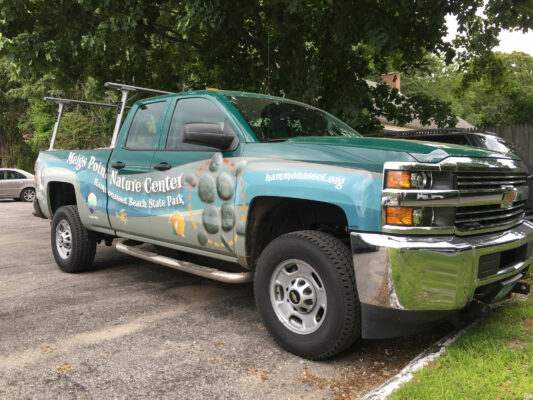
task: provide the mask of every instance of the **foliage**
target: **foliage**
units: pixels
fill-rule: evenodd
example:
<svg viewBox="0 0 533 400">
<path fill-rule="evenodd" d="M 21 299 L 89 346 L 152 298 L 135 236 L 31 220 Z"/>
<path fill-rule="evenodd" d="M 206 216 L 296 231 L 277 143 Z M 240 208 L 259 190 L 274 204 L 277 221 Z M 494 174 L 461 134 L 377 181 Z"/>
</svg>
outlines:
<svg viewBox="0 0 533 400">
<path fill-rule="evenodd" d="M 411 71 L 402 77 L 402 90 L 407 95 L 423 94 L 435 97 L 450 104 L 454 114 L 460 116 L 476 126 L 500 126 L 533 123 L 533 57 L 524 53 L 516 52 L 510 54 L 494 53 L 494 58 L 502 68 L 500 78 L 496 81 L 491 74 L 481 74 L 478 81 L 470 83 L 466 88 L 463 84 L 464 73 L 457 64 L 447 65 L 441 59 L 434 57 L 427 57 L 423 67 Z"/>
<path fill-rule="evenodd" d="M 107 95 L 110 102 L 116 102 L 118 97 L 114 91 L 105 92 L 101 89 L 95 87 L 95 82 L 91 80 L 84 84 L 78 85 L 73 89 L 66 93 L 53 89 L 53 83 L 49 74 L 36 81 L 26 81 L 9 91 L 9 96 L 25 106 L 19 112 L 18 119 L 14 124 L 35 153 L 48 147 L 55 122 L 55 116 L 57 112 L 57 104 L 43 101 L 44 96 L 61 96 L 71 98 L 84 98 L 93 101 L 100 100 Z M 61 148 L 66 149 L 103 147 L 109 144 L 116 117 L 115 109 L 103 109 L 92 107 L 65 105 L 57 136 L 55 148 Z"/>
<path fill-rule="evenodd" d="M 25 110 L 27 106 L 25 102 L 11 95 L 11 91 L 16 89 L 19 85 L 9 80 L 4 63 L 0 62 L 0 94 L 0 166 L 23 169 L 29 172 L 33 171 L 33 164 L 36 157 L 17 126 L 19 117 Z"/>
<path fill-rule="evenodd" d="M 80 0 L 60 1 L 38 0 L 0 0 L 0 56 L 8 60 L 10 69 L 17 77 L 34 81 L 47 74 L 53 76 L 54 88 L 69 88 L 93 78 L 100 86 L 106 80 L 130 80 L 133 75 L 141 85 L 180 91 L 184 83 L 194 88 L 209 86 L 285 95 L 324 108 L 363 132 L 379 129 L 378 115 L 402 123 L 416 116 L 425 121 L 432 116 L 441 126 L 452 122 L 449 105 L 422 95 L 406 98 L 382 85 L 370 88 L 363 78 L 374 72 L 381 73 L 390 68 L 401 71 L 421 63 L 426 53 L 439 53 L 449 61 L 457 54 L 453 45 L 443 41 L 446 31 L 444 18 L 448 13 L 457 16 L 461 33 L 454 45 L 466 49 L 458 53 L 462 69 L 473 66 L 464 80 L 467 87 L 480 74 L 498 74 L 492 66 L 490 50 L 501 27 L 516 27 L 524 29 L 530 26 L 530 0 L 514 0 L 503 5 L 503 0 L 488 0 L 486 18 L 477 17 L 476 12 L 483 4 L 482 0 L 451 0 L 436 2 L 432 0 L 368 2 L 309 0 L 232 1 L 210 0 L 199 2 L 195 0 Z"/>
<path fill-rule="evenodd" d="M 42 97 L 53 95 L 97 101 L 119 101 L 115 91 L 106 92 L 101 84 L 106 81 L 129 81 L 133 75 L 141 85 L 180 91 L 185 83 L 192 88 L 217 87 L 282 95 L 316 105 L 338 116 L 363 133 L 380 130 L 379 115 L 403 125 L 416 117 L 426 123 L 432 119 L 442 126 L 454 123 L 454 113 L 478 124 L 499 124 L 531 121 L 531 59 L 511 59 L 489 52 L 501 28 L 531 28 L 531 0 L 489 0 L 486 4 L 486 18 L 475 13 L 484 3 L 480 0 L 369 2 L 310 0 L 233 1 L 211 0 L 200 2 L 193 0 L 67 0 L 0 0 L 0 154 L 3 164 L 31 169 L 37 151 L 48 147 L 57 105 L 41 101 Z M 98 147 L 108 143 L 113 124 L 114 111 L 68 106 L 60 125 L 57 148 Z M 382 84 L 370 87 L 364 79 L 390 70 L 404 71 L 433 71 L 419 79 L 404 78 L 403 89 L 408 98 Z M 460 35 L 452 45 L 443 41 L 447 13 L 458 18 Z M 432 60 L 434 69 L 428 68 L 428 54 L 439 54 L 443 62 Z M 448 67 L 444 64 L 455 57 L 457 62 Z"/>
</svg>

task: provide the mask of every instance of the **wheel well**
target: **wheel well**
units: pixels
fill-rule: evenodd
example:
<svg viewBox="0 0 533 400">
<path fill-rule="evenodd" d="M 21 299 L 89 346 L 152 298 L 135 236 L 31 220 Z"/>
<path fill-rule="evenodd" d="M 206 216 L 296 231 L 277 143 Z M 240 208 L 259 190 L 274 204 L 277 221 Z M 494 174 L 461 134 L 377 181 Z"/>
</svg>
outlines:
<svg viewBox="0 0 533 400">
<path fill-rule="evenodd" d="M 57 209 L 62 206 L 67 205 L 76 205 L 76 197 L 74 187 L 72 184 L 63 182 L 50 182 L 48 185 L 48 199 L 51 212 L 54 214 Z"/>
<path fill-rule="evenodd" d="M 315 230 L 329 233 L 349 245 L 349 235 L 347 219 L 343 210 L 339 207 L 329 203 L 307 200 L 275 197 L 258 197 L 251 202 L 246 232 L 246 251 L 248 264 L 251 268 L 255 268 L 257 260 L 263 249 L 275 238 L 286 233 L 302 230 Z"/>
</svg>

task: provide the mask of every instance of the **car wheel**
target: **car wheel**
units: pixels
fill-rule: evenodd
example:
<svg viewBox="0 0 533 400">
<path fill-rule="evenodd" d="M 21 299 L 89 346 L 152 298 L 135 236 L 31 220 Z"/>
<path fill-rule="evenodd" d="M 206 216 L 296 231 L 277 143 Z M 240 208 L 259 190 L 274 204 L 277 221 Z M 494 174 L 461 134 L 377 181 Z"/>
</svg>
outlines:
<svg viewBox="0 0 533 400">
<path fill-rule="evenodd" d="M 345 245 L 332 235 L 316 231 L 299 231 L 284 235 L 272 241 L 263 251 L 258 261 L 254 279 L 254 292 L 257 306 L 263 322 L 276 341 L 284 348 L 292 353 L 306 358 L 318 360 L 330 357 L 349 347 L 360 335 L 360 305 L 357 292 L 351 252 Z"/>
<path fill-rule="evenodd" d="M 94 259 L 96 248 L 96 242 L 90 238 L 88 230 L 82 225 L 76 206 L 69 205 L 61 207 L 55 212 L 52 222 L 51 235 L 51 242 L 53 254 L 56 262 L 62 271 L 70 273 L 80 272 L 86 270 L 91 266 Z"/>
<path fill-rule="evenodd" d="M 21 200 L 27 202 L 33 202 L 33 201 L 35 197 L 35 189 L 33 188 L 26 188 L 21 192 L 20 199 Z"/>
</svg>

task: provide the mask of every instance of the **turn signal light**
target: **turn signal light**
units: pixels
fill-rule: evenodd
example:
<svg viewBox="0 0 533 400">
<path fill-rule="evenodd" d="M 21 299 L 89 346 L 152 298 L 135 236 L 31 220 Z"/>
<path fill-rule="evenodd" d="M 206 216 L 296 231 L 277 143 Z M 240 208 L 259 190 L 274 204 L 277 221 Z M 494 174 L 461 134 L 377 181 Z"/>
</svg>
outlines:
<svg viewBox="0 0 533 400">
<path fill-rule="evenodd" d="M 411 186 L 410 182 L 411 175 L 409 171 L 387 171 L 386 186 L 388 188 L 410 188 Z"/>
<path fill-rule="evenodd" d="M 392 225 L 405 225 L 409 226 L 413 225 L 413 208 L 403 207 L 386 207 L 386 223 Z"/>
</svg>

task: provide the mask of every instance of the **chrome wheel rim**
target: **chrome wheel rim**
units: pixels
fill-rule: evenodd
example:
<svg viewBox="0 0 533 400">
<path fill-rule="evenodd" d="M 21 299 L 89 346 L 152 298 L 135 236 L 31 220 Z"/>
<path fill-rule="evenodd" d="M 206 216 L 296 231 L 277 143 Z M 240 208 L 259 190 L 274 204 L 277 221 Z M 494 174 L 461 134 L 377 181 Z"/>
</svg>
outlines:
<svg viewBox="0 0 533 400">
<path fill-rule="evenodd" d="M 61 220 L 58 224 L 56 228 L 56 248 L 61 258 L 66 259 L 70 256 L 72 249 L 72 241 L 71 228 L 69 224 L 66 220 Z"/>
<path fill-rule="evenodd" d="M 23 199 L 28 202 L 29 202 L 33 201 L 35 196 L 35 192 L 32 190 L 25 190 L 23 194 Z"/>
<path fill-rule="evenodd" d="M 269 293 L 272 306 L 279 320 L 290 330 L 298 334 L 309 334 L 317 330 L 322 324 L 326 315 L 327 307 L 327 297 L 325 287 L 320 277 L 314 268 L 303 260 L 290 259 L 281 263 L 274 269 L 269 286 Z"/>
</svg>

